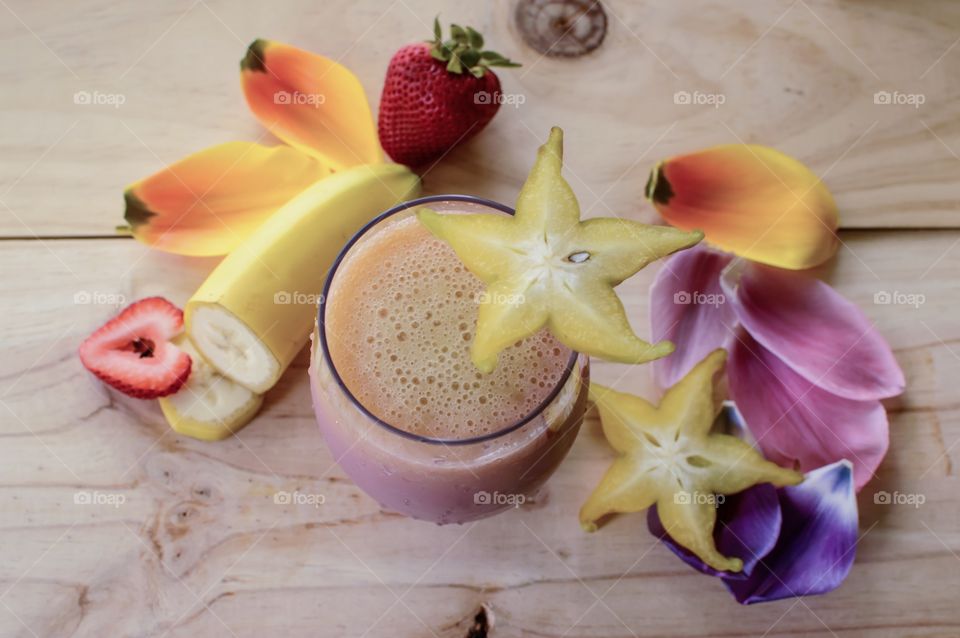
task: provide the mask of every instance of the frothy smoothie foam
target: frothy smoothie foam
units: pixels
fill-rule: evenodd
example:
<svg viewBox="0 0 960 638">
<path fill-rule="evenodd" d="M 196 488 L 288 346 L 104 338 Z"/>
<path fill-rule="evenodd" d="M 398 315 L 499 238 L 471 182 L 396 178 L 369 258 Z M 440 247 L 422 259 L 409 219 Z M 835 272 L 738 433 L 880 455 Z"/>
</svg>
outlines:
<svg viewBox="0 0 960 638">
<path fill-rule="evenodd" d="M 450 246 L 434 237 L 413 217 L 397 220 L 358 246 L 341 263 L 328 295 L 331 301 L 325 318 L 330 356 L 346 386 L 363 405 L 377 417 L 411 433 L 444 440 L 470 438 L 495 433 L 519 421 L 537 409 L 560 381 L 572 352 L 544 330 L 504 351 L 496 371 L 485 376 L 476 370 L 469 356 L 483 284 L 464 268 Z"/>
</svg>

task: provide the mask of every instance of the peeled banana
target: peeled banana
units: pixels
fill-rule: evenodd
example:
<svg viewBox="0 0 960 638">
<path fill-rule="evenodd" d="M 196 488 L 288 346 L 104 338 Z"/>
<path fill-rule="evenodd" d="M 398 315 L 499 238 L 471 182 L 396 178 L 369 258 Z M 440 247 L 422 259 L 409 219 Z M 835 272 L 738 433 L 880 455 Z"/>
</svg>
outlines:
<svg viewBox="0 0 960 638">
<path fill-rule="evenodd" d="M 191 357 L 192 363 L 190 375 L 185 385 L 174 394 L 158 399 L 163 413 L 172 429 L 181 434 L 203 440 L 220 440 L 246 425 L 257 413 L 262 403 L 262 396 L 221 375 L 204 359 L 185 335 L 181 335 L 174 343 Z"/>
<path fill-rule="evenodd" d="M 419 194 L 420 179 L 405 166 L 394 164 L 372 164 L 347 169 L 320 180 L 287 203 L 223 260 L 185 306 L 186 332 L 201 354 L 221 374 L 259 395 L 272 387 L 307 340 L 315 321 L 317 305 L 329 268 L 346 241 L 377 214 Z"/>
</svg>

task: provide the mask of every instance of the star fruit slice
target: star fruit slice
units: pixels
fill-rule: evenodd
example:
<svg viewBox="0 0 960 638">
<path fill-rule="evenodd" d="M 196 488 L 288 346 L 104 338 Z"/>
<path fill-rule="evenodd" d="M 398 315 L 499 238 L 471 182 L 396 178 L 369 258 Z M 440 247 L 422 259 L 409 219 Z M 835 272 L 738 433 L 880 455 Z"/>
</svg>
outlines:
<svg viewBox="0 0 960 638">
<path fill-rule="evenodd" d="M 553 127 L 547 142 L 539 149 L 537 159 L 519 195 L 514 216 L 491 214 L 441 214 L 424 208 L 418 214 L 420 221 L 436 236 L 449 244 L 467 268 L 487 285 L 486 294 L 481 296 L 477 328 L 471 352 L 476 367 L 487 374 L 495 369 L 500 351 L 546 326 L 564 344 L 578 352 L 622 363 L 642 363 L 668 355 L 675 348 L 671 342 L 648 343 L 634 334 L 621 303 L 613 288 L 653 261 L 698 243 L 704 235 L 698 231 L 683 231 L 665 226 L 653 226 L 617 218 L 597 218 L 581 221 L 578 201 L 562 174 L 562 129 Z"/>
<path fill-rule="evenodd" d="M 801 483 L 803 475 L 765 460 L 751 445 L 731 435 L 710 432 L 721 407 L 714 394 L 714 377 L 724 369 L 727 351 L 718 348 L 708 355 L 665 394 L 658 407 L 641 398 L 591 384 L 590 396 L 597 406 L 605 437 L 619 455 L 581 509 L 579 522 L 586 531 L 596 531 L 598 520 L 609 514 L 638 512 L 655 504 L 664 528 L 675 541 L 695 554 L 713 569 L 738 572 L 743 568 L 741 559 L 723 556 L 715 546 L 713 532 L 722 495 L 736 494 L 756 484 L 771 483 L 778 487 Z"/>
</svg>

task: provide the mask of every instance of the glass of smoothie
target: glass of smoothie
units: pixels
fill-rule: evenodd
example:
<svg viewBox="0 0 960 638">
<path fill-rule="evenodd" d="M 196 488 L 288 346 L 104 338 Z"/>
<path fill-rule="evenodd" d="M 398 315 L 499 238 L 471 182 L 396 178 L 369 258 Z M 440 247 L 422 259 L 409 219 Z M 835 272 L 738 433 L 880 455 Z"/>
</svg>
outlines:
<svg viewBox="0 0 960 638">
<path fill-rule="evenodd" d="M 469 196 L 447 195 L 415 199 L 381 214 L 349 241 L 331 268 L 319 309 L 310 368 L 313 402 L 320 430 L 335 459 L 356 484 L 388 509 L 435 523 L 463 523 L 521 504 L 545 482 L 568 452 L 583 420 L 589 383 L 588 358 L 570 350 L 544 330 L 505 349 L 494 373 L 482 374 L 471 363 L 470 347 L 485 287 L 463 266 L 451 247 L 431 235 L 414 216 L 424 205 L 440 212 L 513 214 L 509 206 Z"/>
</svg>

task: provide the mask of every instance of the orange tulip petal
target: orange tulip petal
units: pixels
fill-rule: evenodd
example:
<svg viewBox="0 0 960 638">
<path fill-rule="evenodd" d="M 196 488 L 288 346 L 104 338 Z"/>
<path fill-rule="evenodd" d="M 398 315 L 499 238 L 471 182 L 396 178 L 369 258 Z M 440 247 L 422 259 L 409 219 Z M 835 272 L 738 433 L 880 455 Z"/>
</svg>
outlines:
<svg viewBox="0 0 960 638">
<path fill-rule="evenodd" d="M 330 172 L 320 161 L 287 146 L 269 147 L 247 142 L 229 142 L 197 152 L 130 186 L 125 192 L 126 209 L 125 218 L 136 238 L 154 248 L 183 255 L 206 256 L 225 254 L 247 237 L 270 215 L 295 195 Z"/>
<path fill-rule="evenodd" d="M 353 73 L 333 60 L 281 43 L 258 39 L 249 46 L 247 54 L 241 63 L 241 84 L 249 106 L 259 121 L 279 138 L 302 151 L 321 158 L 335 170 L 361 164 L 381 162 L 383 157 L 370 108 L 361 84 Z"/>
<path fill-rule="evenodd" d="M 712 148 L 691 154 L 673 157 L 661 163 L 652 171 L 645 193 L 668 223 L 685 230 L 702 229 L 709 244 L 751 260 L 787 269 L 805 269 L 824 262 L 837 251 L 838 212 L 833 197 L 820 179 L 801 162 L 772 148 L 756 145 L 731 144 Z"/>
</svg>

